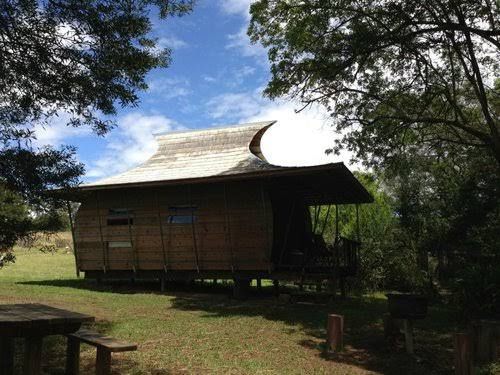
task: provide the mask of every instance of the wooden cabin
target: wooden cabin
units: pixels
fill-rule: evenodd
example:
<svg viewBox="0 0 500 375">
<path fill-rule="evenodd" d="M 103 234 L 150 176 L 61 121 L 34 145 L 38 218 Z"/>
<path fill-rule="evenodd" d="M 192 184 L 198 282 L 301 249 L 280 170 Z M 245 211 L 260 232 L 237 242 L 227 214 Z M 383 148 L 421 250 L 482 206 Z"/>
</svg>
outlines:
<svg viewBox="0 0 500 375">
<path fill-rule="evenodd" d="M 248 280 L 261 278 L 294 280 L 305 277 L 318 279 L 330 278 L 338 262 L 332 260 L 332 248 L 320 243 L 312 231 L 311 217 L 308 207 L 316 205 L 358 204 L 372 202 L 371 196 L 342 162 L 310 167 L 282 167 L 268 163 L 261 151 L 260 142 L 265 132 L 275 122 L 260 122 L 246 125 L 162 134 L 157 136 L 158 150 L 151 158 L 141 165 L 121 174 L 81 186 L 79 190 L 80 206 L 75 216 L 74 233 L 77 270 L 92 278 L 152 277 L 162 279 L 223 279 Z M 353 248 L 356 242 L 343 239 L 344 249 Z"/>
</svg>

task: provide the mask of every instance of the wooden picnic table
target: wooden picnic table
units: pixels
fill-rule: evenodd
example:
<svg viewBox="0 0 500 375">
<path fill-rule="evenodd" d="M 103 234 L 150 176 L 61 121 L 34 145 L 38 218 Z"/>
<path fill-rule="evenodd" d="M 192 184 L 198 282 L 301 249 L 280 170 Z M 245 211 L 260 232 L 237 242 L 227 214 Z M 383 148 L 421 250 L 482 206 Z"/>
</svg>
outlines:
<svg viewBox="0 0 500 375">
<path fill-rule="evenodd" d="M 51 335 L 64 335 L 76 332 L 80 329 L 82 323 L 94 321 L 94 317 L 87 315 L 41 304 L 6 304 L 0 306 L 0 375 L 12 374 L 14 361 L 14 338 L 25 338 L 24 366 L 23 371 L 26 375 L 36 375 L 40 374 L 41 368 L 41 358 L 43 337 Z"/>
</svg>

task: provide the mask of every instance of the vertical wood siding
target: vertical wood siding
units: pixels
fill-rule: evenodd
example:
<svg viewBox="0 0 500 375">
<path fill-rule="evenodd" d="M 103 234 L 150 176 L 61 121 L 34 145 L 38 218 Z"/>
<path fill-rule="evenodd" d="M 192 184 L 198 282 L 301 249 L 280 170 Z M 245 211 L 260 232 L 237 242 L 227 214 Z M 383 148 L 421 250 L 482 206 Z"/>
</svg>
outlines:
<svg viewBox="0 0 500 375">
<path fill-rule="evenodd" d="M 262 190 L 261 182 L 255 181 L 247 181 L 215 184 L 167 187 L 101 190 L 96 201 L 96 192 L 92 192 L 86 197 L 76 215 L 75 226 L 75 235 L 78 252 L 78 268 L 83 271 L 93 270 L 134 270 L 182 270 L 267 270 L 271 267 L 270 260 L 273 240 L 272 211 L 268 194 Z M 180 224 L 168 223 L 168 216 L 177 213 L 172 209 L 179 206 L 196 206 L 194 225 L 187 223 Z M 107 225 L 108 209 L 125 208 L 130 210 L 133 216 L 131 225 Z M 107 247 L 109 241 L 132 242 L 130 247 Z"/>
</svg>

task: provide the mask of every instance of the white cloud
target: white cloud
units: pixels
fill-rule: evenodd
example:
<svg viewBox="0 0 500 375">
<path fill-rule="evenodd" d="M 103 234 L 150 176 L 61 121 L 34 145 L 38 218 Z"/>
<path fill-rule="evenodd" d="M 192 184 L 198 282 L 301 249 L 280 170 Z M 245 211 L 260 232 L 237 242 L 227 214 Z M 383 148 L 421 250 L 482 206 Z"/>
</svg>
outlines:
<svg viewBox="0 0 500 375">
<path fill-rule="evenodd" d="M 148 89 L 149 93 L 154 94 L 155 98 L 163 100 L 168 100 L 170 99 L 184 97 L 191 94 L 190 84 L 189 80 L 182 78 L 160 77 L 152 79 L 148 82 Z M 146 97 L 151 100 L 153 98 L 150 96 Z"/>
<path fill-rule="evenodd" d="M 235 33 L 227 35 L 228 41 L 226 45 L 226 49 L 233 49 L 238 51 L 242 56 L 255 58 L 258 63 L 266 68 L 268 67 L 267 50 L 260 44 L 252 44 L 247 34 L 247 30 L 250 19 L 250 14 L 249 12 L 250 6 L 253 0 L 219 0 L 219 7 L 225 14 L 239 16 L 243 18 L 243 23 L 239 30 Z"/>
<path fill-rule="evenodd" d="M 238 51 L 242 56 L 255 58 L 258 63 L 264 67 L 268 67 L 267 51 L 261 44 L 257 43 L 255 44 L 251 42 L 249 37 L 247 34 L 247 26 L 246 24 L 236 33 L 228 35 L 228 42 L 226 45 L 226 49 L 234 49 Z"/>
<path fill-rule="evenodd" d="M 205 75 L 204 77 L 203 75 L 203 79 L 206 83 L 207 82 L 211 83 L 216 82 L 217 79 L 214 77 L 209 75 Z"/>
<path fill-rule="evenodd" d="M 246 76 L 252 75 L 255 71 L 255 68 L 250 66 L 243 66 L 240 70 L 239 68 L 236 72 L 236 75 L 245 77 Z"/>
<path fill-rule="evenodd" d="M 138 165 L 148 159 L 156 150 L 157 144 L 154 138 L 155 133 L 172 131 L 182 129 L 182 127 L 173 120 L 161 115 L 145 115 L 135 112 L 124 116 L 118 119 L 118 127 L 109 134 L 107 138 L 107 144 L 103 155 L 95 161 L 92 162 L 85 177 L 89 179 L 101 178 L 119 173 Z"/>
<path fill-rule="evenodd" d="M 232 119 L 232 120 L 254 116 L 259 112 L 259 108 L 261 104 L 259 99 L 254 95 L 256 94 L 249 92 L 251 93 L 228 93 L 216 96 L 211 99 L 207 102 L 208 114 L 210 117 L 216 120 L 225 119 Z"/>
<path fill-rule="evenodd" d="M 169 48 L 176 49 L 186 47 L 189 45 L 184 41 L 172 35 L 169 36 L 163 36 L 158 39 L 157 43 L 157 47 L 164 48 Z"/>
<path fill-rule="evenodd" d="M 60 113 L 51 119 L 48 125 L 37 124 L 34 128 L 36 138 L 33 143 L 37 146 L 43 146 L 48 145 L 57 147 L 63 143 L 68 143 L 67 141 L 77 137 L 83 137 L 91 134 L 92 130 L 88 126 L 76 127 L 68 126 L 67 124 L 70 119 L 70 115 L 66 113 Z"/>
<path fill-rule="evenodd" d="M 219 5 L 222 11 L 227 14 L 236 15 L 240 15 L 244 17 L 248 20 L 250 18 L 249 13 L 250 4 L 254 1 L 252 0 L 220 0 Z"/>
</svg>

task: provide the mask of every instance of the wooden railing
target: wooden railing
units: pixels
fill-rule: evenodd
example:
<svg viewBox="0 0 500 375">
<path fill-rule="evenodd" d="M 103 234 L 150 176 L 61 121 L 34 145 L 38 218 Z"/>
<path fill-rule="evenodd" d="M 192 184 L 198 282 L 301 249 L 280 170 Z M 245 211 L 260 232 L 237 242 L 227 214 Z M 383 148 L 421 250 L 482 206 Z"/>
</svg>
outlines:
<svg viewBox="0 0 500 375">
<path fill-rule="evenodd" d="M 355 276 L 359 267 L 359 260 L 360 242 L 343 237 L 338 237 L 333 245 L 326 245 L 321 238 L 316 237 L 310 249 L 304 252 L 295 253 L 295 258 L 287 265 L 282 268 L 288 268 L 295 269 L 300 268 L 305 272 L 337 273 L 340 276 Z"/>
</svg>

